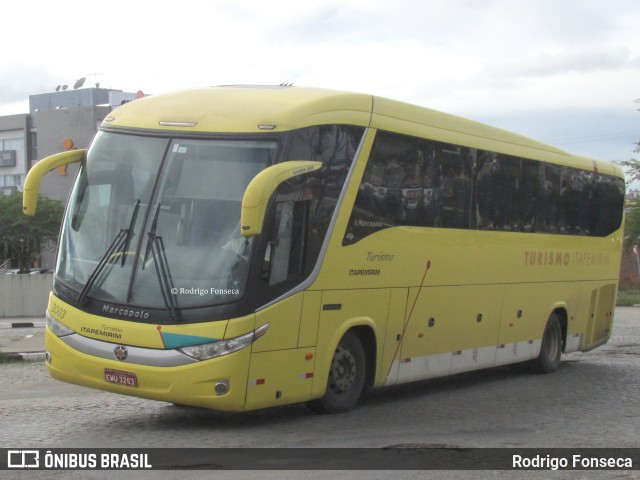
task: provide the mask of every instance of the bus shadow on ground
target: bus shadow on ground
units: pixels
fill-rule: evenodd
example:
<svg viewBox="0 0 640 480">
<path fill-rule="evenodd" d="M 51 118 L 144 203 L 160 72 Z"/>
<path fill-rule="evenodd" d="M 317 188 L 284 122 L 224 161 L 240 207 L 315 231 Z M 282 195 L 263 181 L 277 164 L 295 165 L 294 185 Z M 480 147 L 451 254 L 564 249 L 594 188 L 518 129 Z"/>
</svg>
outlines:
<svg viewBox="0 0 640 480">
<path fill-rule="evenodd" d="M 557 372 L 548 375 L 524 372 L 518 367 L 502 367 L 413 382 L 374 390 L 365 395 L 354 410 L 342 414 L 330 415 L 318 415 L 302 404 L 293 404 L 246 412 L 233 413 L 216 411 L 204 408 L 168 404 L 158 408 L 150 415 L 130 415 L 112 420 L 111 425 L 120 428 L 152 431 L 169 429 L 177 433 L 181 431 L 194 433 L 236 431 L 254 431 L 259 435 L 266 435 L 265 427 L 308 429 L 312 432 L 314 428 L 339 428 L 345 417 L 365 423 L 378 416 L 384 416 L 388 420 L 396 417 L 398 422 L 406 422 L 406 411 L 425 412 L 458 419 L 462 412 L 469 412 L 470 405 L 499 405 L 508 402 L 515 408 L 524 408 L 532 404 L 545 405 L 549 400 L 549 392 L 570 381 L 581 383 L 579 378 L 591 379 L 584 387 L 586 396 L 592 381 L 597 385 L 609 378 L 619 377 L 624 366 L 583 361 L 580 356 L 563 359 Z"/>
</svg>

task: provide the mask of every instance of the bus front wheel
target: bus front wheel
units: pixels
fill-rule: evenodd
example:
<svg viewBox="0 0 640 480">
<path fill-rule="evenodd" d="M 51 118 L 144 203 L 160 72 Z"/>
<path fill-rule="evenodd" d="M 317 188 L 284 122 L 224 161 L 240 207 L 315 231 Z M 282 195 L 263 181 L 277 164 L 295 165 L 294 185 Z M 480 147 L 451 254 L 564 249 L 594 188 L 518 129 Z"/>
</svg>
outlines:
<svg viewBox="0 0 640 480">
<path fill-rule="evenodd" d="M 347 332 L 342 338 L 336 348 L 331 363 L 325 395 L 320 399 L 308 402 L 308 406 L 314 411 L 320 413 L 339 413 L 353 409 L 359 400 L 364 389 L 366 376 L 366 361 L 365 352 L 361 340 L 354 332 Z"/>
<path fill-rule="evenodd" d="M 541 373 L 550 373 L 556 371 L 559 365 L 562 352 L 562 329 L 558 315 L 554 313 L 550 317 L 545 328 L 542 340 L 541 348 L 539 356 L 534 362 L 533 367 L 534 371 Z"/>
</svg>

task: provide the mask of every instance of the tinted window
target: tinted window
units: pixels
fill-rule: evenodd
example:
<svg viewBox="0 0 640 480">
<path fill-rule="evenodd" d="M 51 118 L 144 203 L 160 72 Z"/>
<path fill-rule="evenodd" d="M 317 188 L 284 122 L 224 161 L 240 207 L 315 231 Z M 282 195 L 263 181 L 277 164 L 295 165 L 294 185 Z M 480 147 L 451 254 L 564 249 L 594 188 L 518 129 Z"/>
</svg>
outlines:
<svg viewBox="0 0 640 480">
<path fill-rule="evenodd" d="M 291 178 L 278 186 L 272 204 L 265 220 L 265 242 L 259 254 L 262 262 L 261 283 L 259 290 L 260 302 L 266 302 L 285 292 L 301 282 L 312 272 L 316 264 L 336 206 L 364 131 L 362 127 L 327 125 L 298 130 L 290 133 L 279 161 L 298 160 L 320 161 L 324 164 L 320 170 Z"/>
<path fill-rule="evenodd" d="M 358 193 L 343 244 L 347 245 L 384 228 L 403 225 L 446 228 L 607 236 L 621 225 L 624 196 L 624 183 L 622 179 L 585 170 L 565 167 L 517 157 L 385 132 L 378 132 Z"/>
</svg>

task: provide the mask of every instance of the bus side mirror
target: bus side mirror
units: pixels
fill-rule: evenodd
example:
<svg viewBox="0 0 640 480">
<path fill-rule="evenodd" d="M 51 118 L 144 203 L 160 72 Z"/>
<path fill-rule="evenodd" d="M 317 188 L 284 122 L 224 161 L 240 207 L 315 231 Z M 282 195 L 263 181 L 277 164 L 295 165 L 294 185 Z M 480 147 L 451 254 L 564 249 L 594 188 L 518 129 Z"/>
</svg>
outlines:
<svg viewBox="0 0 640 480">
<path fill-rule="evenodd" d="M 290 178 L 318 170 L 322 167 L 322 162 L 306 161 L 288 161 L 271 166 L 257 174 L 250 182 L 243 196 L 241 212 L 241 234 L 246 237 L 250 236 L 259 235 L 262 231 L 266 209 L 270 198 L 273 193 L 279 185 Z"/>
<path fill-rule="evenodd" d="M 84 149 L 67 151 L 52 155 L 37 162 L 29 171 L 26 177 L 23 189 L 23 214 L 31 216 L 35 214 L 40 187 L 42 177 L 49 171 L 64 165 L 81 161 L 85 153 Z"/>
</svg>

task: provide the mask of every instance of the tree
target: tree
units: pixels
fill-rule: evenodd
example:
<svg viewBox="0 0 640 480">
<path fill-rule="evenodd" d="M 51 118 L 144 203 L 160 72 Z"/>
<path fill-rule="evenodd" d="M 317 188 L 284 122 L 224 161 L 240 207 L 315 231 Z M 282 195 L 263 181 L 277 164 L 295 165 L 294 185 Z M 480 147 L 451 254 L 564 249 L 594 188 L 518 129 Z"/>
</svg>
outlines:
<svg viewBox="0 0 640 480">
<path fill-rule="evenodd" d="M 637 200 L 631 203 L 627 202 L 625 206 L 626 213 L 625 228 L 624 245 L 627 250 L 630 250 L 634 246 L 640 244 L 640 202 Z M 640 161 L 636 160 L 630 160 L 619 163 L 627 168 L 625 172 L 628 185 L 634 182 L 640 181 Z"/>
<path fill-rule="evenodd" d="M 625 169 L 627 184 L 630 184 L 636 182 L 640 182 L 640 160 L 635 159 L 632 159 L 624 161 L 616 162 Z M 633 151 L 640 154 L 640 145 Z"/>
<path fill-rule="evenodd" d="M 624 244 L 625 248 L 629 250 L 640 243 L 640 206 L 637 202 L 630 204 L 627 203 L 625 207 L 626 211 L 625 231 Z M 618 162 L 625 170 L 625 174 L 627 185 L 640 182 L 640 160 L 634 159 Z M 640 154 L 640 141 L 634 151 Z"/>
<path fill-rule="evenodd" d="M 627 249 L 631 249 L 635 245 L 640 244 L 640 204 L 636 201 L 635 205 L 626 205 L 625 237 L 624 244 Z M 617 162 L 625 171 L 626 183 L 629 185 L 640 182 L 640 160 L 636 159 Z M 634 144 L 635 146 L 633 150 L 634 153 L 640 153 L 640 140 Z M 634 101 L 640 104 L 640 98 Z"/>
<path fill-rule="evenodd" d="M 640 208 L 636 207 L 637 208 L 631 208 L 626 215 L 625 228 L 625 233 L 624 244 L 626 249 L 628 250 L 632 249 L 634 245 L 638 245 L 640 242 Z"/>
<path fill-rule="evenodd" d="M 4 255 L 9 257 L 18 264 L 21 273 L 27 272 L 32 262 L 39 257 L 43 244 L 49 244 L 52 248 L 56 245 L 61 222 L 64 211 L 64 206 L 63 202 L 40 196 L 38 200 L 38 207 L 36 213 L 32 218 L 22 213 L 22 196 L 19 192 L 6 196 L 0 195 L 0 235 Z"/>
</svg>

